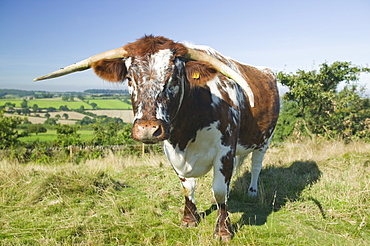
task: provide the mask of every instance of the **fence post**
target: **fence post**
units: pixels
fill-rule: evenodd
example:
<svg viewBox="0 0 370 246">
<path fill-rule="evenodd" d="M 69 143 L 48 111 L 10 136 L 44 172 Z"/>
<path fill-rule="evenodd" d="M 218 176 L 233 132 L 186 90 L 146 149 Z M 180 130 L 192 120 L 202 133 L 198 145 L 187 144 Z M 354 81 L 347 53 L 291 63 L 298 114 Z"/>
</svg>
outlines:
<svg viewBox="0 0 370 246">
<path fill-rule="evenodd" d="M 145 145 L 146 144 L 142 143 L 142 157 L 144 157 L 145 153 Z"/>
<path fill-rule="evenodd" d="M 73 158 L 73 148 L 70 144 L 69 148 L 69 152 L 70 156 L 69 155 L 71 161 Z"/>
</svg>

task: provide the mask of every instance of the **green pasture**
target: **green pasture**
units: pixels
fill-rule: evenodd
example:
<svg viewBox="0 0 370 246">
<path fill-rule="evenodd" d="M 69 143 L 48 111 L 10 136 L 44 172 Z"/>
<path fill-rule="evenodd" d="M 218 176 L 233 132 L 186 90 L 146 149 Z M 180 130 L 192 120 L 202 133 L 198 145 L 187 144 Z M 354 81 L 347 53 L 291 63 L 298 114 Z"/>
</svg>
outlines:
<svg viewBox="0 0 370 246">
<path fill-rule="evenodd" d="M 70 110 L 78 109 L 82 106 L 84 106 L 85 109 L 92 109 L 92 107 L 88 104 L 82 101 L 72 101 L 72 102 L 60 100 L 48 100 L 34 99 L 36 100 L 32 100 L 28 101 L 28 106 L 32 107 L 35 104 L 37 104 L 39 108 L 44 108 L 53 107 L 57 109 L 59 109 L 60 106 L 67 106 Z"/>
<path fill-rule="evenodd" d="M 23 137 L 19 138 L 20 141 L 26 143 L 31 143 L 35 141 L 46 142 L 57 140 L 57 135 L 56 130 L 47 130 L 47 132 L 45 133 L 41 133 L 37 134 L 37 135 L 33 133 L 26 137 Z M 93 130 L 78 130 L 77 133 L 80 134 L 80 137 L 82 141 L 92 139 L 93 135 Z"/>
<path fill-rule="evenodd" d="M 181 228 L 180 223 L 184 206 L 184 197 L 179 180 L 165 157 L 161 155 L 149 155 L 145 157 L 124 156 L 108 154 L 103 159 L 91 160 L 78 164 L 71 163 L 21 164 L 0 160 L 0 245 L 194 245 L 252 245 L 367 246 L 370 241 L 370 194 L 369 190 L 370 170 L 370 145 L 359 143 L 347 144 L 334 142 L 286 144 L 269 149 L 265 159 L 259 182 L 259 194 L 257 198 L 247 197 L 247 191 L 250 180 L 250 162 L 245 163 L 232 180 L 228 205 L 230 219 L 235 235 L 230 244 L 224 244 L 213 238 L 213 234 L 217 213 L 212 193 L 212 172 L 198 179 L 196 193 L 197 204 L 201 219 L 197 228 Z"/>
<path fill-rule="evenodd" d="M 56 99 L 37 99 L 27 100 L 28 104 L 28 107 L 32 107 L 35 104 L 37 104 L 39 108 L 46 108 L 53 107 L 57 109 L 61 106 L 66 106 L 70 109 L 74 110 L 75 109 L 79 109 L 82 105 L 86 109 L 92 109 L 92 106 L 82 101 L 71 101 L 73 102 L 68 101 L 64 101 L 59 98 L 54 98 Z M 0 99 L 0 106 L 5 104 L 5 103 L 9 102 L 16 105 L 15 107 L 21 107 L 21 102 L 22 104 L 23 99 L 15 100 L 17 99 L 10 99 L 12 100 L 4 99 Z"/>
<path fill-rule="evenodd" d="M 79 101 L 64 101 L 59 98 L 55 98 L 53 99 L 37 99 L 27 100 L 28 104 L 28 107 L 32 107 L 35 104 L 37 104 L 39 108 L 46 108 L 53 107 L 57 109 L 61 106 L 66 106 L 72 110 L 79 109 L 82 105 L 86 109 L 94 109 L 90 104 L 92 103 L 96 103 L 98 109 L 132 109 L 131 105 L 123 102 L 117 99 L 94 99 L 88 100 L 89 104 L 87 102 Z M 14 107 L 21 107 L 21 102 L 22 104 L 23 99 L 0 99 L 0 106 L 4 105 L 8 102 L 17 105 Z"/>
<path fill-rule="evenodd" d="M 99 110 L 100 109 L 116 109 L 125 110 L 132 109 L 132 106 L 117 99 L 92 99 L 88 101 L 91 105 L 91 103 L 96 103 Z"/>
</svg>

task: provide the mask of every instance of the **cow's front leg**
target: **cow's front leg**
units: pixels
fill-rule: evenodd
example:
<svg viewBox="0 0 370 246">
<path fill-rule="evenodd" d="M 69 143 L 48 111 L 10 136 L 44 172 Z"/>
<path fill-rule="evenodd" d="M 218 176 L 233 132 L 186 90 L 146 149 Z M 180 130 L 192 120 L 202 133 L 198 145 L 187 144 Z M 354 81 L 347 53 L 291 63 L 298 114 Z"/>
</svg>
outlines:
<svg viewBox="0 0 370 246">
<path fill-rule="evenodd" d="M 230 153 L 230 155 L 223 157 L 221 161 L 220 165 L 215 164 L 214 170 L 213 191 L 215 199 L 217 203 L 218 211 L 218 216 L 215 230 L 214 235 L 221 240 L 226 242 L 231 240 L 233 236 L 230 219 L 227 210 L 227 205 L 226 205 L 229 192 L 229 186 L 231 179 L 235 158 Z"/>
<path fill-rule="evenodd" d="M 184 215 L 182 219 L 181 226 L 182 227 L 194 227 L 198 225 L 199 219 L 199 215 L 198 215 L 194 197 L 194 191 L 196 183 L 196 182 L 195 178 L 184 178 L 180 177 L 181 182 L 185 196 L 185 202 Z"/>
</svg>

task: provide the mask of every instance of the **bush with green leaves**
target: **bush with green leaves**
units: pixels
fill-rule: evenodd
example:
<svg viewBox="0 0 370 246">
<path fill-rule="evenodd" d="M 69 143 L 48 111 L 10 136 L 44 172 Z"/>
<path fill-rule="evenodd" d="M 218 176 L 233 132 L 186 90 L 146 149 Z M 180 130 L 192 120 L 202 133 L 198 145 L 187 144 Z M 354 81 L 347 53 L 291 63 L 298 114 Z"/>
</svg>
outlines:
<svg viewBox="0 0 370 246">
<path fill-rule="evenodd" d="M 357 85 L 361 72 L 369 72 L 370 68 L 365 68 L 353 65 L 349 62 L 335 62 L 330 65 L 324 63 L 319 66 L 319 70 L 307 71 L 299 70 L 294 74 L 278 73 L 277 77 L 280 83 L 288 87 L 289 91 L 283 97 L 282 109 L 276 132 L 276 139 L 281 140 L 291 135 L 294 131 L 314 137 L 318 135 L 330 138 L 340 138 L 349 140 L 360 139 L 369 140 L 370 122 L 370 105 L 369 98 L 365 98 L 362 94 L 363 89 Z M 338 85 L 344 82 L 346 85 L 343 90 L 338 91 Z"/>
<path fill-rule="evenodd" d="M 39 124 L 29 124 L 27 130 L 28 133 L 35 133 L 37 135 L 40 133 L 46 133 L 47 131 L 47 129 L 43 126 L 45 125 Z"/>
<path fill-rule="evenodd" d="M 23 134 L 18 132 L 19 131 L 15 128 L 19 125 L 22 124 L 25 120 L 24 118 L 18 117 L 10 117 L 4 116 L 4 111 L 0 109 L 0 148 L 10 148 L 18 145 L 20 143 L 19 142 L 18 138 L 23 136 Z"/>
<path fill-rule="evenodd" d="M 77 146 L 81 145 L 81 143 L 80 134 L 76 133 L 79 128 L 79 126 L 75 125 L 65 125 L 59 124 L 56 126 L 57 136 L 57 145 L 60 146 L 69 146 L 74 145 L 72 146 Z"/>
</svg>

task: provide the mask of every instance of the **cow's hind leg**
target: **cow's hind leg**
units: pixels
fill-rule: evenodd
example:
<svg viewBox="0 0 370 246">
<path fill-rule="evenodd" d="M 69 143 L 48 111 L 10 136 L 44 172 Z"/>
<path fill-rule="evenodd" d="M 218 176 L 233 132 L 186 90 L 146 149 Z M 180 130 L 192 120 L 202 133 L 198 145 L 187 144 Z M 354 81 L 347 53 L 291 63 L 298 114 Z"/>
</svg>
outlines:
<svg viewBox="0 0 370 246">
<path fill-rule="evenodd" d="M 258 181 L 259 175 L 261 171 L 262 167 L 262 162 L 265 154 L 268 147 L 268 145 L 267 145 L 263 147 L 264 148 L 254 150 L 252 153 L 251 182 L 248 191 L 248 195 L 255 197 L 258 193 Z"/>
<path fill-rule="evenodd" d="M 184 178 L 180 177 L 181 183 L 182 184 L 185 196 L 185 204 L 184 213 L 181 224 L 181 227 L 194 227 L 198 225 L 199 219 L 199 215 L 198 215 L 194 197 L 194 191 L 196 183 L 195 178 Z"/>
<path fill-rule="evenodd" d="M 229 187 L 234 165 L 235 158 L 230 151 L 228 154 L 221 159 L 221 166 L 216 163 L 214 167 L 213 191 L 215 199 L 217 203 L 218 211 L 218 216 L 215 230 L 214 235 L 222 241 L 227 242 L 231 240 L 233 236 L 233 233 L 230 220 L 227 209 L 227 200 L 229 193 Z"/>
</svg>

